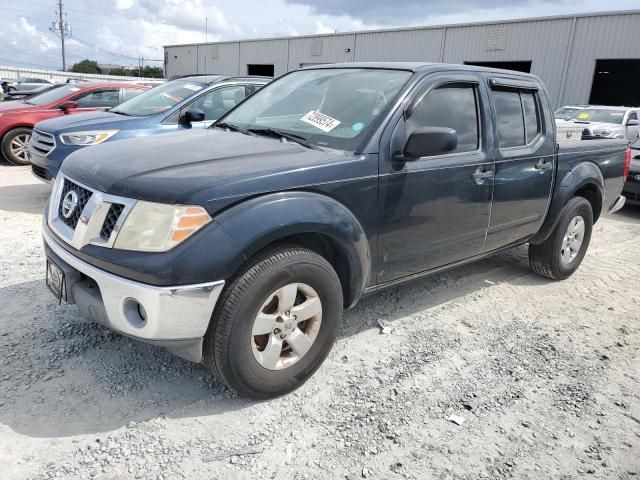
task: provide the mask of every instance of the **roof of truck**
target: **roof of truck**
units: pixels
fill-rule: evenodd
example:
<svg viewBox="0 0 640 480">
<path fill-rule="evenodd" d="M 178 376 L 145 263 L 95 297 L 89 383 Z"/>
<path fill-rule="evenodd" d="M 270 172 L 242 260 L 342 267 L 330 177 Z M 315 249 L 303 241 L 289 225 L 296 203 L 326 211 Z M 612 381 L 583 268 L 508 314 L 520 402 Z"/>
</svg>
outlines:
<svg viewBox="0 0 640 480">
<path fill-rule="evenodd" d="M 400 70 L 405 70 L 414 72 L 418 72 L 436 69 L 440 70 L 444 69 L 449 70 L 475 71 L 490 72 L 520 76 L 531 78 L 538 78 L 536 75 L 529 73 L 503 69 L 499 69 L 481 66 L 426 62 L 351 62 L 349 63 L 340 63 L 317 65 L 302 68 L 301 70 L 305 70 L 331 68 L 348 68 Z"/>
</svg>

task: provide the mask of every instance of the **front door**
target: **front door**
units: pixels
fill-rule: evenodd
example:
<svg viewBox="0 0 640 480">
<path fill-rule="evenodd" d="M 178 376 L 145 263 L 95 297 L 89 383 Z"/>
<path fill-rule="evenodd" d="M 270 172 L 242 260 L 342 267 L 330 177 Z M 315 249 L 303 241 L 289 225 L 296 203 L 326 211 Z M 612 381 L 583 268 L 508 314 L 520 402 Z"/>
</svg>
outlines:
<svg viewBox="0 0 640 480">
<path fill-rule="evenodd" d="M 483 119 L 490 118 L 487 92 L 479 75 L 450 73 L 429 76 L 398 123 L 391 138 L 391 152 L 401 151 L 411 131 L 423 127 L 447 127 L 456 130 L 458 138 L 457 148 L 451 153 L 404 162 L 381 155 L 379 190 L 378 284 L 381 284 L 446 265 L 481 253 L 489 221 L 493 186 L 493 135 Z"/>
<path fill-rule="evenodd" d="M 495 114 L 495 152 L 496 156 L 494 198 L 489 229 L 483 251 L 487 252 L 514 243 L 519 243 L 537 232 L 544 220 L 549 203 L 553 179 L 555 172 L 555 142 L 553 132 L 553 121 L 548 109 L 542 109 L 543 94 L 537 90 L 537 83 L 529 85 L 518 80 L 510 82 L 508 78 L 499 80 L 488 78 L 491 87 L 490 94 Z"/>
</svg>

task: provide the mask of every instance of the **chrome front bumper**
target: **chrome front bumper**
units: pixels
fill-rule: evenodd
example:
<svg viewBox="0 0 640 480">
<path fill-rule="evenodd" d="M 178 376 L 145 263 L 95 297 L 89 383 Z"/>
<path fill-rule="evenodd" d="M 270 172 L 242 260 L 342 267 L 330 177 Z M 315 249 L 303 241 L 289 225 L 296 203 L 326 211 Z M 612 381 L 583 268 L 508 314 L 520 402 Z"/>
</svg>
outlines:
<svg viewBox="0 0 640 480">
<path fill-rule="evenodd" d="M 96 321 L 114 330 L 137 339 L 166 347 L 178 355 L 189 360 L 199 362 L 201 358 L 201 344 L 208 327 L 217 301 L 224 285 L 224 280 L 202 284 L 162 287 L 145 284 L 126 279 L 97 268 L 79 259 L 60 246 L 56 241 L 45 229 L 43 235 L 45 244 L 59 259 L 53 258 L 54 262 L 60 260 L 84 276 L 82 280 L 70 285 L 70 295 L 81 311 L 91 316 Z"/>
</svg>

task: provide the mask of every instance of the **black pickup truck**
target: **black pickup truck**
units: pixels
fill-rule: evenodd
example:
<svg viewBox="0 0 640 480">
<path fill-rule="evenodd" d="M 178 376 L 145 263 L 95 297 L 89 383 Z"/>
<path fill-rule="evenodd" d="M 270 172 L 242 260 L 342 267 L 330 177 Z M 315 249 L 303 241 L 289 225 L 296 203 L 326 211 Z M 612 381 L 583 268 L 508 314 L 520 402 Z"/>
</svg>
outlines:
<svg viewBox="0 0 640 480">
<path fill-rule="evenodd" d="M 613 141 L 574 142 L 557 147 L 553 114 L 542 82 L 533 75 L 465 66 L 404 63 L 355 63 L 307 68 L 287 74 L 244 101 L 208 129 L 106 143 L 74 153 L 64 162 L 45 213 L 44 228 L 48 285 L 61 301 L 72 302 L 100 323 L 126 335 L 160 345 L 189 360 L 203 363 L 244 397 L 267 398 L 288 393 L 310 377 L 331 350 L 343 311 L 368 294 L 528 243 L 531 269 L 551 279 L 565 279 L 578 268 L 587 250 L 594 222 L 602 215 L 623 207 L 621 192 L 630 158 L 625 143 Z"/>
</svg>

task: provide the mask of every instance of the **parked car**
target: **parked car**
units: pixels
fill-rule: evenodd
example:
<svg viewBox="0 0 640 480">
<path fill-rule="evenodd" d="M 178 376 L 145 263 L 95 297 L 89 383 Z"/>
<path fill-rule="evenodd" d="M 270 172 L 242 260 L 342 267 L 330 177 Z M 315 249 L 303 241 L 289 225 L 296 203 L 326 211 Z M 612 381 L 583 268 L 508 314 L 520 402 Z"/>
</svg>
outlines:
<svg viewBox="0 0 640 480">
<path fill-rule="evenodd" d="M 575 116 L 579 112 L 584 109 L 588 107 L 588 105 L 568 105 L 559 108 L 554 112 L 554 116 L 557 123 L 561 123 L 569 120 Z"/>
<path fill-rule="evenodd" d="M 583 126 L 582 139 L 596 139 L 611 138 L 625 139 L 632 143 L 639 135 L 638 109 L 623 107 L 591 106 L 580 111 L 567 123 L 571 125 Z"/>
<path fill-rule="evenodd" d="M 54 83 L 46 79 L 36 78 L 18 78 L 8 85 L 8 89 L 7 93 L 11 93 L 12 91 L 29 92 L 36 92 L 41 90 L 47 86 Z"/>
<path fill-rule="evenodd" d="M 12 91 L 5 96 L 5 101 L 26 100 L 30 98 L 40 94 L 54 89 L 65 84 L 52 84 L 44 86 L 41 90 L 35 91 L 24 92 L 20 91 Z"/>
<path fill-rule="evenodd" d="M 39 123 L 36 127 L 37 133 L 29 147 L 33 172 L 40 179 L 48 181 L 55 177 L 63 160 L 72 153 L 87 146 L 109 141 L 169 132 L 192 127 L 203 128 L 209 126 L 216 119 L 256 90 L 272 80 L 262 77 L 231 77 L 215 75 L 182 78 L 153 88 L 147 92 L 106 112 L 94 112 L 72 117 L 60 117 Z M 47 146 L 43 146 L 38 140 L 44 137 L 50 140 Z"/>
<path fill-rule="evenodd" d="M 401 63 L 356 63 L 306 68 L 280 77 L 227 113 L 213 127 L 106 143 L 74 153 L 61 166 L 45 216 L 43 231 L 47 263 L 47 281 L 57 299 L 72 302 L 97 321 L 129 336 L 166 347 L 184 358 L 205 364 L 241 395 L 257 398 L 277 397 L 299 387 L 320 366 L 334 342 L 343 311 L 366 295 L 528 243 L 530 264 L 535 273 L 560 281 L 575 272 L 585 256 L 595 220 L 625 204 L 620 194 L 628 166 L 627 145 L 624 141 L 579 141 L 556 148 L 552 111 L 542 82 L 534 75 L 460 65 Z"/>
<path fill-rule="evenodd" d="M 640 206 L 640 138 L 631 144 L 631 161 L 629 174 L 623 188 L 623 195 L 627 198 L 627 203 L 631 205 Z"/>
<path fill-rule="evenodd" d="M 126 83 L 87 83 L 83 84 L 61 86 L 35 96 L 25 101 L 7 102 L 0 104 L 0 149 L 5 159 L 9 162 L 16 165 L 29 165 L 29 161 L 27 148 L 34 124 L 45 119 L 112 107 L 121 103 L 125 97 L 129 98 L 148 89 L 148 87 Z M 41 137 L 43 149 L 53 139 Z"/>
</svg>

